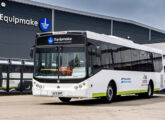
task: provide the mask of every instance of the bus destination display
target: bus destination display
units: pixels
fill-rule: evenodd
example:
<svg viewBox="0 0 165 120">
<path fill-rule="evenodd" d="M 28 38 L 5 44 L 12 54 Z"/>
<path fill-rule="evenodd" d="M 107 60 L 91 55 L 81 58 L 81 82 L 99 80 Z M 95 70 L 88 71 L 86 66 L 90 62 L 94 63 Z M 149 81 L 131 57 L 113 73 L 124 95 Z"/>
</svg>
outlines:
<svg viewBox="0 0 165 120">
<path fill-rule="evenodd" d="M 42 37 L 37 39 L 36 42 L 37 45 L 53 45 L 68 44 L 85 44 L 85 37 L 81 35 L 55 35 L 57 36 Z"/>
</svg>

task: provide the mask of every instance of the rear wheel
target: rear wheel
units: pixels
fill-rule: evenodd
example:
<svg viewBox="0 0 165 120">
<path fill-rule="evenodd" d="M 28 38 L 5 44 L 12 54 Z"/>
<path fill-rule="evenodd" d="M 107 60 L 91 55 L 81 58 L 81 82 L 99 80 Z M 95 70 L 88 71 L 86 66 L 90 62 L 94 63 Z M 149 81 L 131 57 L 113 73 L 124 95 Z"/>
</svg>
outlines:
<svg viewBox="0 0 165 120">
<path fill-rule="evenodd" d="M 153 94 L 154 88 L 152 83 L 151 81 L 148 85 L 148 88 L 147 93 L 141 93 L 137 94 L 141 97 L 144 97 L 149 98 L 153 96 Z"/>
<path fill-rule="evenodd" d="M 151 81 L 148 86 L 148 90 L 146 94 L 144 95 L 149 98 L 153 96 L 153 86 Z"/>
<path fill-rule="evenodd" d="M 60 101 L 65 102 L 65 103 L 70 102 L 71 98 L 63 97 L 59 97 Z"/>
</svg>

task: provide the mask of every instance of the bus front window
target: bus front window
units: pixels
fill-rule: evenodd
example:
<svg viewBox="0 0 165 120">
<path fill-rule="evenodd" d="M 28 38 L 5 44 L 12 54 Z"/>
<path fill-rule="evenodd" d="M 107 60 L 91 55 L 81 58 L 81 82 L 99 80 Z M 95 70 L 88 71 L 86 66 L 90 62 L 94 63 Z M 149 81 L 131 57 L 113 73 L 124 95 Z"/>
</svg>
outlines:
<svg viewBox="0 0 165 120">
<path fill-rule="evenodd" d="M 80 48 L 82 47 L 78 48 L 63 48 L 62 52 L 60 54 L 60 62 L 59 60 L 60 68 L 59 66 L 60 73 L 59 78 L 64 79 L 80 78 L 84 78 L 86 76 L 85 63 L 86 62 L 85 59 L 85 52 L 84 48 Z"/>
<path fill-rule="evenodd" d="M 40 78 L 55 79 L 76 79 L 83 78 L 86 76 L 86 72 L 85 65 L 86 64 L 85 57 L 85 51 L 83 47 L 78 48 L 68 47 L 63 47 L 61 51 L 58 52 L 57 49 L 53 48 L 40 48 L 36 49 L 35 62 L 35 72 L 34 74 L 36 78 Z"/>
<path fill-rule="evenodd" d="M 38 48 L 37 50 L 36 48 L 35 64 L 34 74 L 36 78 L 50 78 L 55 79 L 53 78 L 57 79 L 58 77 L 58 53 L 56 49 L 54 48 Z"/>
</svg>

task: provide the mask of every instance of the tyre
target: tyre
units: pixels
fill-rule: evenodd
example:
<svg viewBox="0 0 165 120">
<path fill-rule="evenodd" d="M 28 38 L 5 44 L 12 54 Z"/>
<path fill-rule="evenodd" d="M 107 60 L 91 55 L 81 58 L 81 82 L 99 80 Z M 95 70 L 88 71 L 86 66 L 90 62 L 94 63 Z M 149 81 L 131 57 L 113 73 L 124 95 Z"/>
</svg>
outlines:
<svg viewBox="0 0 165 120">
<path fill-rule="evenodd" d="M 151 81 L 148 85 L 148 88 L 147 93 L 139 93 L 138 96 L 144 98 L 151 98 L 153 95 L 154 88 L 152 83 Z"/>
<path fill-rule="evenodd" d="M 151 82 L 150 82 L 148 86 L 148 90 L 146 94 L 144 95 L 148 98 L 149 98 L 153 96 L 153 86 Z"/>
<path fill-rule="evenodd" d="M 115 84 L 111 83 L 110 83 L 107 89 L 106 102 L 110 103 L 115 100 L 116 96 L 116 89 Z"/>
<path fill-rule="evenodd" d="M 70 102 L 71 98 L 63 97 L 59 97 L 59 100 L 62 102 L 66 102 L 64 103 Z"/>
</svg>

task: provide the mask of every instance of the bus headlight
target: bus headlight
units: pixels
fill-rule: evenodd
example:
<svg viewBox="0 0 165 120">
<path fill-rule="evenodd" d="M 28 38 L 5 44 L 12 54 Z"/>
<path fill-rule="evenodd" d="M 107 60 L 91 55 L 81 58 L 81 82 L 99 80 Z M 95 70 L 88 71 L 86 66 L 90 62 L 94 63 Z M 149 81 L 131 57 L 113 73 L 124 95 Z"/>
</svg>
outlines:
<svg viewBox="0 0 165 120">
<path fill-rule="evenodd" d="M 83 83 L 84 87 L 86 84 L 84 81 Z"/>
<path fill-rule="evenodd" d="M 79 89 L 85 88 L 86 84 L 85 82 L 82 83 L 74 86 L 74 87 L 76 90 Z"/>
<path fill-rule="evenodd" d="M 74 87 L 77 91 L 78 87 L 78 86 L 74 86 Z"/>
<path fill-rule="evenodd" d="M 79 88 L 82 88 L 82 85 L 80 83 Z"/>
<path fill-rule="evenodd" d="M 39 83 L 34 83 L 34 86 L 39 89 L 44 89 L 44 85 L 38 84 Z"/>
</svg>

